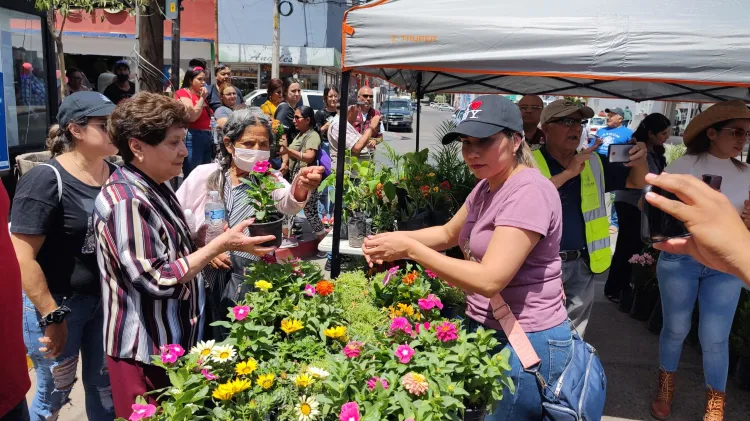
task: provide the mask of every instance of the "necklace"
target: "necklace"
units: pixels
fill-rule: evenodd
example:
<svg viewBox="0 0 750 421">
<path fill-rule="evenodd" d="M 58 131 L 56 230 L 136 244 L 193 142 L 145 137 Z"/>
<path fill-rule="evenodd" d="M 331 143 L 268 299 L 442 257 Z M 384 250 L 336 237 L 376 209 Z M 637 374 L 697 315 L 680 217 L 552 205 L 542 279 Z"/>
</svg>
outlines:
<svg viewBox="0 0 750 421">
<path fill-rule="evenodd" d="M 84 171 L 80 165 L 79 165 L 74 156 L 71 155 L 71 159 L 79 170 L 90 182 L 92 186 L 100 186 L 104 183 L 100 183 L 94 180 L 88 172 Z M 102 171 L 103 175 L 104 171 Z"/>
</svg>

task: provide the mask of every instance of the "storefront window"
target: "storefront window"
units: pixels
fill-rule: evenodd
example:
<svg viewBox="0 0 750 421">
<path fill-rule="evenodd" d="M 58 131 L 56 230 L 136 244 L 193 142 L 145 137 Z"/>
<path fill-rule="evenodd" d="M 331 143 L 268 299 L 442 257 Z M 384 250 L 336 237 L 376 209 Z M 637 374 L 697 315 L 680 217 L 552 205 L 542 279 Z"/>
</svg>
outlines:
<svg viewBox="0 0 750 421">
<path fill-rule="evenodd" d="M 3 130 L 6 134 L 7 146 L 14 146 L 45 143 L 48 119 L 46 69 L 42 40 L 41 17 L 0 8 L 0 77 L 2 81 L 2 100 L 5 114 L 0 124 L 4 124 Z"/>
</svg>

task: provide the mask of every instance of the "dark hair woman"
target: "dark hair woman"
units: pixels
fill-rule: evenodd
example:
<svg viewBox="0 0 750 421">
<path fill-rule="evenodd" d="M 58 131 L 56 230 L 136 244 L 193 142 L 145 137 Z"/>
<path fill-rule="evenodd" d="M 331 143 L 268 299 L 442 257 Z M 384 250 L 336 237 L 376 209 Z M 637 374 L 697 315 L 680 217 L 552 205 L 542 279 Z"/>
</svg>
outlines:
<svg viewBox="0 0 750 421">
<path fill-rule="evenodd" d="M 237 89 L 229 83 L 225 83 L 220 89 L 221 101 L 222 105 L 215 110 L 214 117 L 215 117 L 219 128 L 223 128 L 228 118 L 236 108 L 238 104 L 238 100 Z"/>
<path fill-rule="evenodd" d="M 657 276 L 663 314 L 663 327 L 660 334 L 659 355 L 659 393 L 651 405 L 651 412 L 658 420 L 670 416 L 675 387 L 675 375 L 683 343 L 691 328 L 696 299 L 700 305 L 698 332 L 700 339 L 707 400 L 704 420 L 722 420 L 724 415 L 725 393 L 729 363 L 729 335 L 742 288 L 742 281 L 736 276 L 706 267 L 691 256 L 662 252 L 657 263 Z M 750 111 L 741 99 L 715 104 L 696 116 L 687 126 L 683 138 L 688 153 L 668 164 L 664 171 L 673 174 L 689 174 L 699 178 L 706 174 L 722 177 L 720 192 L 726 196 L 741 216 L 746 226 L 750 228 L 750 211 L 747 205 L 750 172 L 747 165 L 734 158 L 741 154 L 750 136 Z"/>
<path fill-rule="evenodd" d="M 194 241 L 183 210 L 167 182 L 181 173 L 183 161 L 188 155 L 184 140 L 190 117 L 185 107 L 160 94 L 141 92 L 116 108 L 111 117 L 109 133 L 126 164 L 114 172 L 96 200 L 94 219 L 97 236 L 99 272 L 102 288 L 105 334 L 103 344 L 106 351 L 116 417 L 126 417 L 133 412 L 131 407 L 137 396 L 168 386 L 169 381 L 164 370 L 151 364 L 151 355 L 160 353 L 165 345 L 176 344 L 189 351 L 203 335 L 204 323 L 205 284 L 201 271 L 215 257 L 228 251 L 240 251 L 257 255 L 266 255 L 272 248 L 256 246 L 262 242 L 273 240 L 274 236 L 248 237 L 243 233 L 251 221 L 241 222 L 206 243 L 200 234 Z M 147 394 L 150 403 L 156 403 L 156 396 Z"/>
<path fill-rule="evenodd" d="M 189 123 L 188 132 L 185 143 L 188 151 L 188 155 L 183 164 L 183 171 L 185 178 L 197 166 L 210 162 L 212 158 L 211 113 L 206 101 L 208 90 L 206 86 L 206 70 L 202 67 L 189 67 L 185 73 L 181 88 L 175 92 L 175 98 L 186 108 Z"/>
<path fill-rule="evenodd" d="M 314 129 L 314 112 L 312 108 L 308 106 L 300 106 L 295 112 L 293 118 L 294 124 L 299 134 L 294 139 L 289 147 L 282 146 L 280 150 L 280 154 L 289 156 L 291 173 L 294 177 L 302 169 L 309 166 L 317 165 L 316 160 L 317 152 L 321 144 L 320 136 Z M 313 231 L 320 239 L 325 235 L 325 228 L 322 223 L 318 210 L 318 191 L 312 192 L 304 209 L 305 216 L 310 224 Z"/>
<path fill-rule="evenodd" d="M 31 419 L 45 419 L 58 412 L 67 402 L 67 393 L 61 392 L 60 380 L 72 387 L 79 358 L 85 374 L 82 379 L 86 394 L 86 412 L 89 419 L 115 419 L 111 401 L 110 377 L 106 374 L 105 357 L 102 346 L 104 315 L 100 303 L 103 298 L 100 283 L 96 252 L 96 233 L 91 216 L 94 210 L 94 201 L 115 168 L 104 159 L 117 152 L 107 132 L 107 117 L 115 108 L 114 104 L 98 92 L 76 92 L 63 100 L 57 116 L 59 125 L 50 130 L 49 148 L 54 158 L 32 169 L 19 180 L 12 206 L 12 240 L 21 269 L 24 315 L 24 341 L 36 372 L 36 393 L 30 409 Z M 57 374 L 61 369 L 69 376 Z"/>
<path fill-rule="evenodd" d="M 274 119 L 278 120 L 285 130 L 285 141 L 281 142 L 287 144 L 289 139 L 293 139 L 297 136 L 298 132 L 293 118 L 295 110 L 299 104 L 301 99 L 301 91 L 300 84 L 295 79 L 289 78 L 282 79 L 282 95 L 284 100 L 278 105 L 274 115 Z M 286 157 L 282 157 L 282 164 L 280 170 L 286 176 L 289 169 L 290 165 Z"/>
<path fill-rule="evenodd" d="M 267 85 L 267 101 L 261 105 L 260 109 L 271 118 L 274 118 L 276 111 L 278 105 L 284 101 L 283 80 L 276 78 L 272 78 Z"/>
<path fill-rule="evenodd" d="M 331 124 L 332 120 L 336 118 L 338 111 L 339 97 L 340 97 L 338 89 L 335 86 L 329 85 L 324 88 L 324 96 L 325 105 L 324 109 L 318 110 L 315 114 L 315 119 L 316 129 L 319 133 L 321 138 L 321 147 L 330 157 L 330 145 L 328 137 L 328 130 Z M 333 189 L 327 189 L 319 194 L 321 202 L 325 209 L 324 221 L 328 220 L 328 215 L 330 212 L 329 190 Z"/>
<path fill-rule="evenodd" d="M 506 322 L 518 322 L 545 368 L 536 372 L 526 371 L 512 345 L 504 345 L 509 348 L 509 375 L 516 389 L 513 394 L 505 387 L 502 399 L 486 420 L 537 420 L 542 418 L 542 402 L 537 376 L 541 375 L 547 385 L 556 383 L 567 363 L 565 356 L 572 352 L 572 336 L 563 302 L 562 263 L 559 253 L 562 234 L 562 207 L 556 187 L 538 171 L 529 147 L 523 139 L 523 122 L 520 109 L 505 97 L 494 95 L 478 96 L 471 105 L 471 110 L 503 110 L 495 113 L 485 111 L 483 123 L 466 119 L 441 139 L 444 144 L 460 140 L 463 158 L 480 181 L 455 216 L 447 224 L 415 231 L 401 231 L 373 236 L 365 240 L 363 250 L 369 263 L 407 259 L 414 260 L 443 279 L 467 292 L 467 326 L 474 330 L 480 325 L 496 331 L 496 337 L 504 344 L 509 343 L 500 323 L 495 317 L 491 300 L 502 298 L 510 310 L 503 318 Z M 465 259 L 455 259 L 439 252 L 459 245 L 464 251 Z"/>
<path fill-rule="evenodd" d="M 640 254 L 645 248 L 640 236 L 641 212 L 639 208 L 639 201 L 642 193 L 641 189 L 627 189 L 615 191 L 614 207 L 619 219 L 620 229 L 617 239 L 617 243 L 604 293 L 612 302 L 618 302 L 622 291 L 629 288 L 631 278 L 632 266 L 629 260 L 635 254 Z M 669 119 L 660 113 L 652 113 L 642 120 L 633 136 L 637 141 L 645 143 L 648 151 L 647 160 L 650 173 L 659 174 L 664 170 L 666 164 L 664 143 L 669 139 L 671 123 Z"/>
</svg>

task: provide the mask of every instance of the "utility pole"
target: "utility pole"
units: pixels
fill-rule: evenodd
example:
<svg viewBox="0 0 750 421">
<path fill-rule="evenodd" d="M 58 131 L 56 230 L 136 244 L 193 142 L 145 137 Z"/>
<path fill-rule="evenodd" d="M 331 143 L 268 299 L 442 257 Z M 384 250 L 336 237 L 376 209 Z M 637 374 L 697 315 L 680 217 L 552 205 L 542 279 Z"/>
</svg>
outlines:
<svg viewBox="0 0 750 421">
<path fill-rule="evenodd" d="M 274 0 L 274 19 L 273 24 L 272 67 L 271 78 L 279 78 L 280 72 L 279 60 L 280 54 L 280 19 L 279 10 L 280 0 Z"/>
<path fill-rule="evenodd" d="M 144 14 L 140 17 L 139 22 L 138 32 L 141 60 L 144 60 L 152 65 L 155 69 L 162 69 L 164 61 L 164 17 L 162 11 L 166 5 L 165 0 L 152 0 L 145 6 Z M 156 75 L 154 71 L 143 71 L 142 69 L 149 66 L 145 63 L 140 66 L 139 73 L 141 76 L 141 90 L 149 92 L 160 93 L 164 91 L 163 78 L 161 75 Z"/>
<path fill-rule="evenodd" d="M 176 92 L 180 84 L 179 80 L 180 72 L 180 32 L 181 0 L 176 0 L 176 16 L 172 21 L 172 34 L 171 57 L 171 62 L 172 74 L 171 76 L 172 92 Z"/>
</svg>

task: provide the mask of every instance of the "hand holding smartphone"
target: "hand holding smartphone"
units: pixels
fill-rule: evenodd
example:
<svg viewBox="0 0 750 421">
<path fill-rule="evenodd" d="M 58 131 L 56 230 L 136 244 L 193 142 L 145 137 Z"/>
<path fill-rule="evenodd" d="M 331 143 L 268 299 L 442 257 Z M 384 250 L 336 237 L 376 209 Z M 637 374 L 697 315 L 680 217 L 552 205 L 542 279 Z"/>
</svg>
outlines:
<svg viewBox="0 0 750 421">
<path fill-rule="evenodd" d="M 609 144 L 608 157 L 610 163 L 626 163 L 630 161 L 630 153 L 631 149 L 636 145 L 634 144 Z"/>
</svg>

